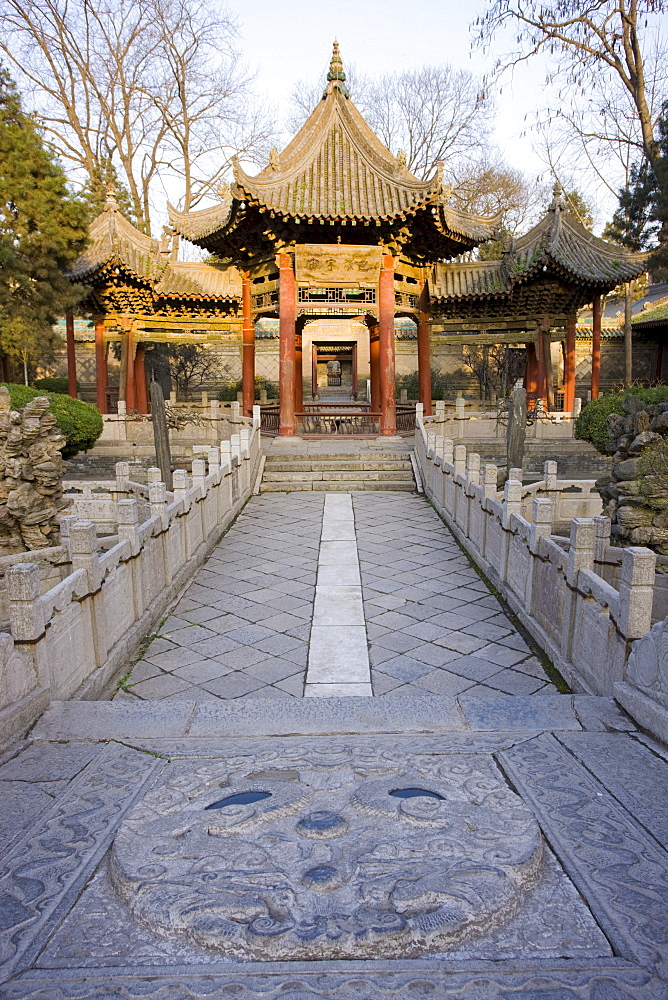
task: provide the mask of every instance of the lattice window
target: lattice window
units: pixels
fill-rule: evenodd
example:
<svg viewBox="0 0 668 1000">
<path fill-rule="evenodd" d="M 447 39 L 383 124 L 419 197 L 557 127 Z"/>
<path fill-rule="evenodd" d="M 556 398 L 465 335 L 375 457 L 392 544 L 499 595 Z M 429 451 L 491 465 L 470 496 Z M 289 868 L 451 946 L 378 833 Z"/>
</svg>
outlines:
<svg viewBox="0 0 668 1000">
<path fill-rule="evenodd" d="M 334 288 L 300 287 L 298 291 L 298 301 L 302 303 L 310 303 L 314 304 L 323 303 L 376 303 L 376 290 L 372 288 L 359 289 L 355 288 Z"/>
<path fill-rule="evenodd" d="M 274 290 L 252 296 L 253 304 L 253 308 L 256 310 L 276 305 L 279 303 L 279 294 L 278 290 Z"/>
<path fill-rule="evenodd" d="M 414 309 L 418 309 L 418 296 L 404 292 L 397 291 L 395 294 L 395 305 L 408 307 Z"/>
</svg>

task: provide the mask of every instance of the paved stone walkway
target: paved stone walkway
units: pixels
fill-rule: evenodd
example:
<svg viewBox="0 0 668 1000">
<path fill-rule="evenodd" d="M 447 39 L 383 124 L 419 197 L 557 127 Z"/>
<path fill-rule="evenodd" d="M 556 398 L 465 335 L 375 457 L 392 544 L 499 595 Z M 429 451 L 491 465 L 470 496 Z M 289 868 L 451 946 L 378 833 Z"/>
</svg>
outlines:
<svg viewBox="0 0 668 1000">
<path fill-rule="evenodd" d="M 356 596 L 342 591 L 355 588 L 341 568 L 338 596 L 319 587 L 322 600 L 316 627 L 346 627 L 350 636 L 366 625 L 369 660 L 357 650 L 354 660 L 340 655 L 338 640 L 331 639 L 335 673 L 322 674 L 323 650 L 318 651 L 319 674 L 312 654 L 311 675 L 307 677 L 316 585 L 320 564 L 320 587 L 336 587 L 336 568 L 324 561 L 321 539 L 327 494 L 269 494 L 254 498 L 193 580 L 114 698 L 123 701 L 167 699 L 199 701 L 253 697 L 291 698 L 306 695 L 369 693 L 369 681 L 374 695 L 474 694 L 503 696 L 556 693 L 539 662 L 428 503 L 420 496 L 389 492 L 331 494 L 337 505 L 351 496 L 364 606 L 364 621 L 345 617 L 356 613 Z M 343 523 L 332 508 L 334 525 Z M 320 634 L 320 645 L 333 632 Z M 355 544 L 342 539 L 334 544 Z"/>
</svg>

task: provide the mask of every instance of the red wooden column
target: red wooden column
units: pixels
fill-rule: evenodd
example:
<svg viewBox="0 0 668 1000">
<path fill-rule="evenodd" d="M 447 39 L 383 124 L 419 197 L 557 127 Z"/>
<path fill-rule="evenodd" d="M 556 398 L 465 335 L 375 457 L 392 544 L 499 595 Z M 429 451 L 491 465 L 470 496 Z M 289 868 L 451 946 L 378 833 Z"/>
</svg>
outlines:
<svg viewBox="0 0 668 1000">
<path fill-rule="evenodd" d="M 145 351 L 145 345 L 142 343 L 137 344 L 134 363 L 134 377 L 136 397 L 136 407 L 139 412 L 143 414 L 148 414 L 148 396 L 146 374 L 144 361 Z"/>
<path fill-rule="evenodd" d="M 372 413 L 380 413 L 380 341 L 378 324 L 374 323 L 369 327 L 370 333 L 370 368 L 371 398 L 370 403 Z"/>
<path fill-rule="evenodd" d="M 380 409 L 380 434 L 384 436 L 396 436 L 395 365 L 395 345 L 394 322 L 395 303 L 394 286 L 394 257 L 389 254 L 383 254 L 382 265 L 379 281 L 379 327 Z"/>
<path fill-rule="evenodd" d="M 537 398 L 541 399 L 545 401 L 547 394 L 547 385 L 545 355 L 545 339 L 543 335 L 543 331 L 539 330 L 537 336 L 536 344 L 537 362 Z"/>
<path fill-rule="evenodd" d="M 538 392 L 538 364 L 536 346 L 534 342 L 526 343 L 526 363 L 525 388 L 528 395 L 532 395 L 535 398 Z"/>
<path fill-rule="evenodd" d="M 424 416 L 431 416 L 432 410 L 431 363 L 429 315 L 429 293 L 428 284 L 424 280 L 420 296 L 417 336 L 419 387 L 419 398 L 423 406 Z"/>
<path fill-rule="evenodd" d="M 296 285 L 291 256 L 286 253 L 279 253 L 279 435 L 289 436 L 296 434 L 295 413 L 295 349 L 296 315 Z"/>
<path fill-rule="evenodd" d="M 598 398 L 600 387 L 600 362 L 601 340 L 601 296 L 596 296 L 593 301 L 592 330 L 592 361 L 591 384 L 591 399 Z"/>
<path fill-rule="evenodd" d="M 303 363 L 302 340 L 302 331 L 295 332 L 295 375 L 294 404 L 295 412 L 299 413 L 303 412 Z"/>
<path fill-rule="evenodd" d="M 95 348 L 97 409 L 103 414 L 107 413 L 107 369 L 106 346 L 104 338 L 104 321 L 99 318 L 95 320 Z"/>
<path fill-rule="evenodd" d="M 251 287 L 250 276 L 246 271 L 242 276 L 242 370 L 243 414 L 251 417 L 255 400 L 255 333 L 251 315 Z"/>
<path fill-rule="evenodd" d="M 575 395 L 575 350 L 576 318 L 572 317 L 567 320 L 565 351 L 564 356 L 564 411 L 569 412 L 573 411 Z"/>
<path fill-rule="evenodd" d="M 73 398 L 77 398 L 76 373 L 76 365 L 74 331 L 74 318 L 72 313 L 66 313 L 66 337 L 67 359 L 68 385 L 68 394 Z"/>
<path fill-rule="evenodd" d="M 135 410 L 137 405 L 135 373 L 135 352 L 134 331 L 131 323 L 127 328 L 126 336 L 127 340 L 126 392 L 125 393 L 126 413 L 130 414 Z"/>
<path fill-rule="evenodd" d="M 317 345 L 312 344 L 311 374 L 312 388 L 312 397 L 318 396 L 317 357 Z"/>
</svg>

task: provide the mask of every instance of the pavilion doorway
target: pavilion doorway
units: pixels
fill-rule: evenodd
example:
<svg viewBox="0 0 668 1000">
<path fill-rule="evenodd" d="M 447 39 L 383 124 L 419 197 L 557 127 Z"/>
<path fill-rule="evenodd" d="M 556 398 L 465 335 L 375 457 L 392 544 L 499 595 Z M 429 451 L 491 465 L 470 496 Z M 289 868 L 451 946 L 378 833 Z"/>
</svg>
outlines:
<svg viewBox="0 0 668 1000">
<path fill-rule="evenodd" d="M 357 342 L 326 343 L 314 341 L 312 345 L 312 396 L 324 399 L 345 401 L 358 398 Z"/>
</svg>

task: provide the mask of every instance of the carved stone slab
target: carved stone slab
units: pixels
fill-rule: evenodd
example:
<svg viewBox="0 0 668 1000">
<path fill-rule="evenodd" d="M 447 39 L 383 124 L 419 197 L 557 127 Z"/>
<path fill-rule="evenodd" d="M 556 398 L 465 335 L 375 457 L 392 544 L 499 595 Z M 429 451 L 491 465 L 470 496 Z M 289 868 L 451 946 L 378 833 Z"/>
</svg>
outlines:
<svg viewBox="0 0 668 1000">
<path fill-rule="evenodd" d="M 237 1000 L 620 1000 L 668 1000 L 668 986 L 642 970 L 612 959 L 582 969 L 569 962 L 556 962 L 537 968 L 503 968 L 497 963 L 454 963 L 445 968 L 443 963 L 377 961 L 373 963 L 305 963 L 295 969 L 281 962 L 272 968 L 265 965 L 246 969 L 218 967 L 204 971 L 194 969 L 166 970 L 161 967 L 144 969 L 141 976 L 131 970 L 97 973 L 76 970 L 66 973 L 45 972 L 40 979 L 18 981 L 7 985 L 1 994 L 4 1000 L 210 1000 L 231 997 Z"/>
<path fill-rule="evenodd" d="M 162 762 L 123 746 L 113 745 L 86 768 L 40 822 L 35 824 L 5 857 L 0 877 L 0 974 L 6 976 L 21 960 L 25 965 L 30 961 L 32 944 L 45 927 L 68 909 L 104 852 L 122 815 L 148 778 Z"/>
<path fill-rule="evenodd" d="M 634 813 L 634 796 L 645 794 L 660 758 L 655 752 L 649 766 L 636 736 L 561 732 L 557 738 L 518 729 L 513 732 L 389 735 L 198 738 L 166 735 L 139 742 L 137 749 L 117 744 L 74 743 L 50 768 L 48 777 L 63 784 L 50 810 L 38 816 L 7 858 L 0 907 L 5 983 L 0 989 L 1 1000 L 193 1000 L 231 997 L 235 1000 L 647 1000 L 668 1000 L 664 963 L 668 856 Z M 349 926 L 341 933 L 331 914 L 345 903 L 355 918 L 361 892 L 366 915 L 373 906 L 405 921 L 408 930 L 372 924 L 379 948 L 354 954 Z M 246 948 L 249 920 L 241 921 L 266 870 L 284 880 L 264 878 L 262 898 L 272 921 L 288 909 L 294 926 L 278 931 L 279 947 Z M 199 942 L 191 930 L 198 917 L 212 913 L 208 900 L 232 845 L 244 841 L 247 860 L 238 857 L 232 881 Z M 51 748 L 41 740 L 5 765 L 5 781 L 38 781 Z M 316 937 L 326 916 L 326 954 L 350 957 L 310 960 L 298 957 L 307 915 Z M 420 920 L 435 914 L 453 917 L 429 936 L 409 937 Z M 236 953 L 214 939 L 228 920 L 246 950 Z M 205 808 L 248 790 L 272 792 L 272 796 Z M 431 793 L 403 798 L 389 793 L 412 787 Z M 274 867 L 251 865 L 261 850 Z M 313 900 L 330 901 L 322 914 Z M 605 761 L 612 738 L 615 760 Z M 184 889 L 195 902 L 183 908 Z M 163 897 L 153 890 L 162 878 Z M 151 754 L 180 757 L 169 762 Z M 158 871 L 171 868 L 171 881 Z"/>
<path fill-rule="evenodd" d="M 430 763 L 410 760 L 412 767 L 388 766 L 388 759 L 335 767 L 303 763 L 299 769 L 251 764 L 239 770 L 229 761 L 169 765 L 161 782 L 133 808 L 118 830 L 112 856 L 112 879 L 136 918 L 161 933 L 178 935 L 238 958 L 309 960 L 336 958 L 412 957 L 453 947 L 503 924 L 520 909 L 527 892 L 540 877 L 543 838 L 529 811 L 500 778 L 490 759 L 452 755 Z"/>
<path fill-rule="evenodd" d="M 618 953 L 666 976 L 668 948 L 667 920 L 668 906 L 668 854 L 630 816 L 612 796 L 605 794 L 604 789 L 551 735 L 544 734 L 499 755 L 501 763 L 521 795 L 534 810 L 543 830 L 568 873 L 580 890 Z"/>
</svg>

